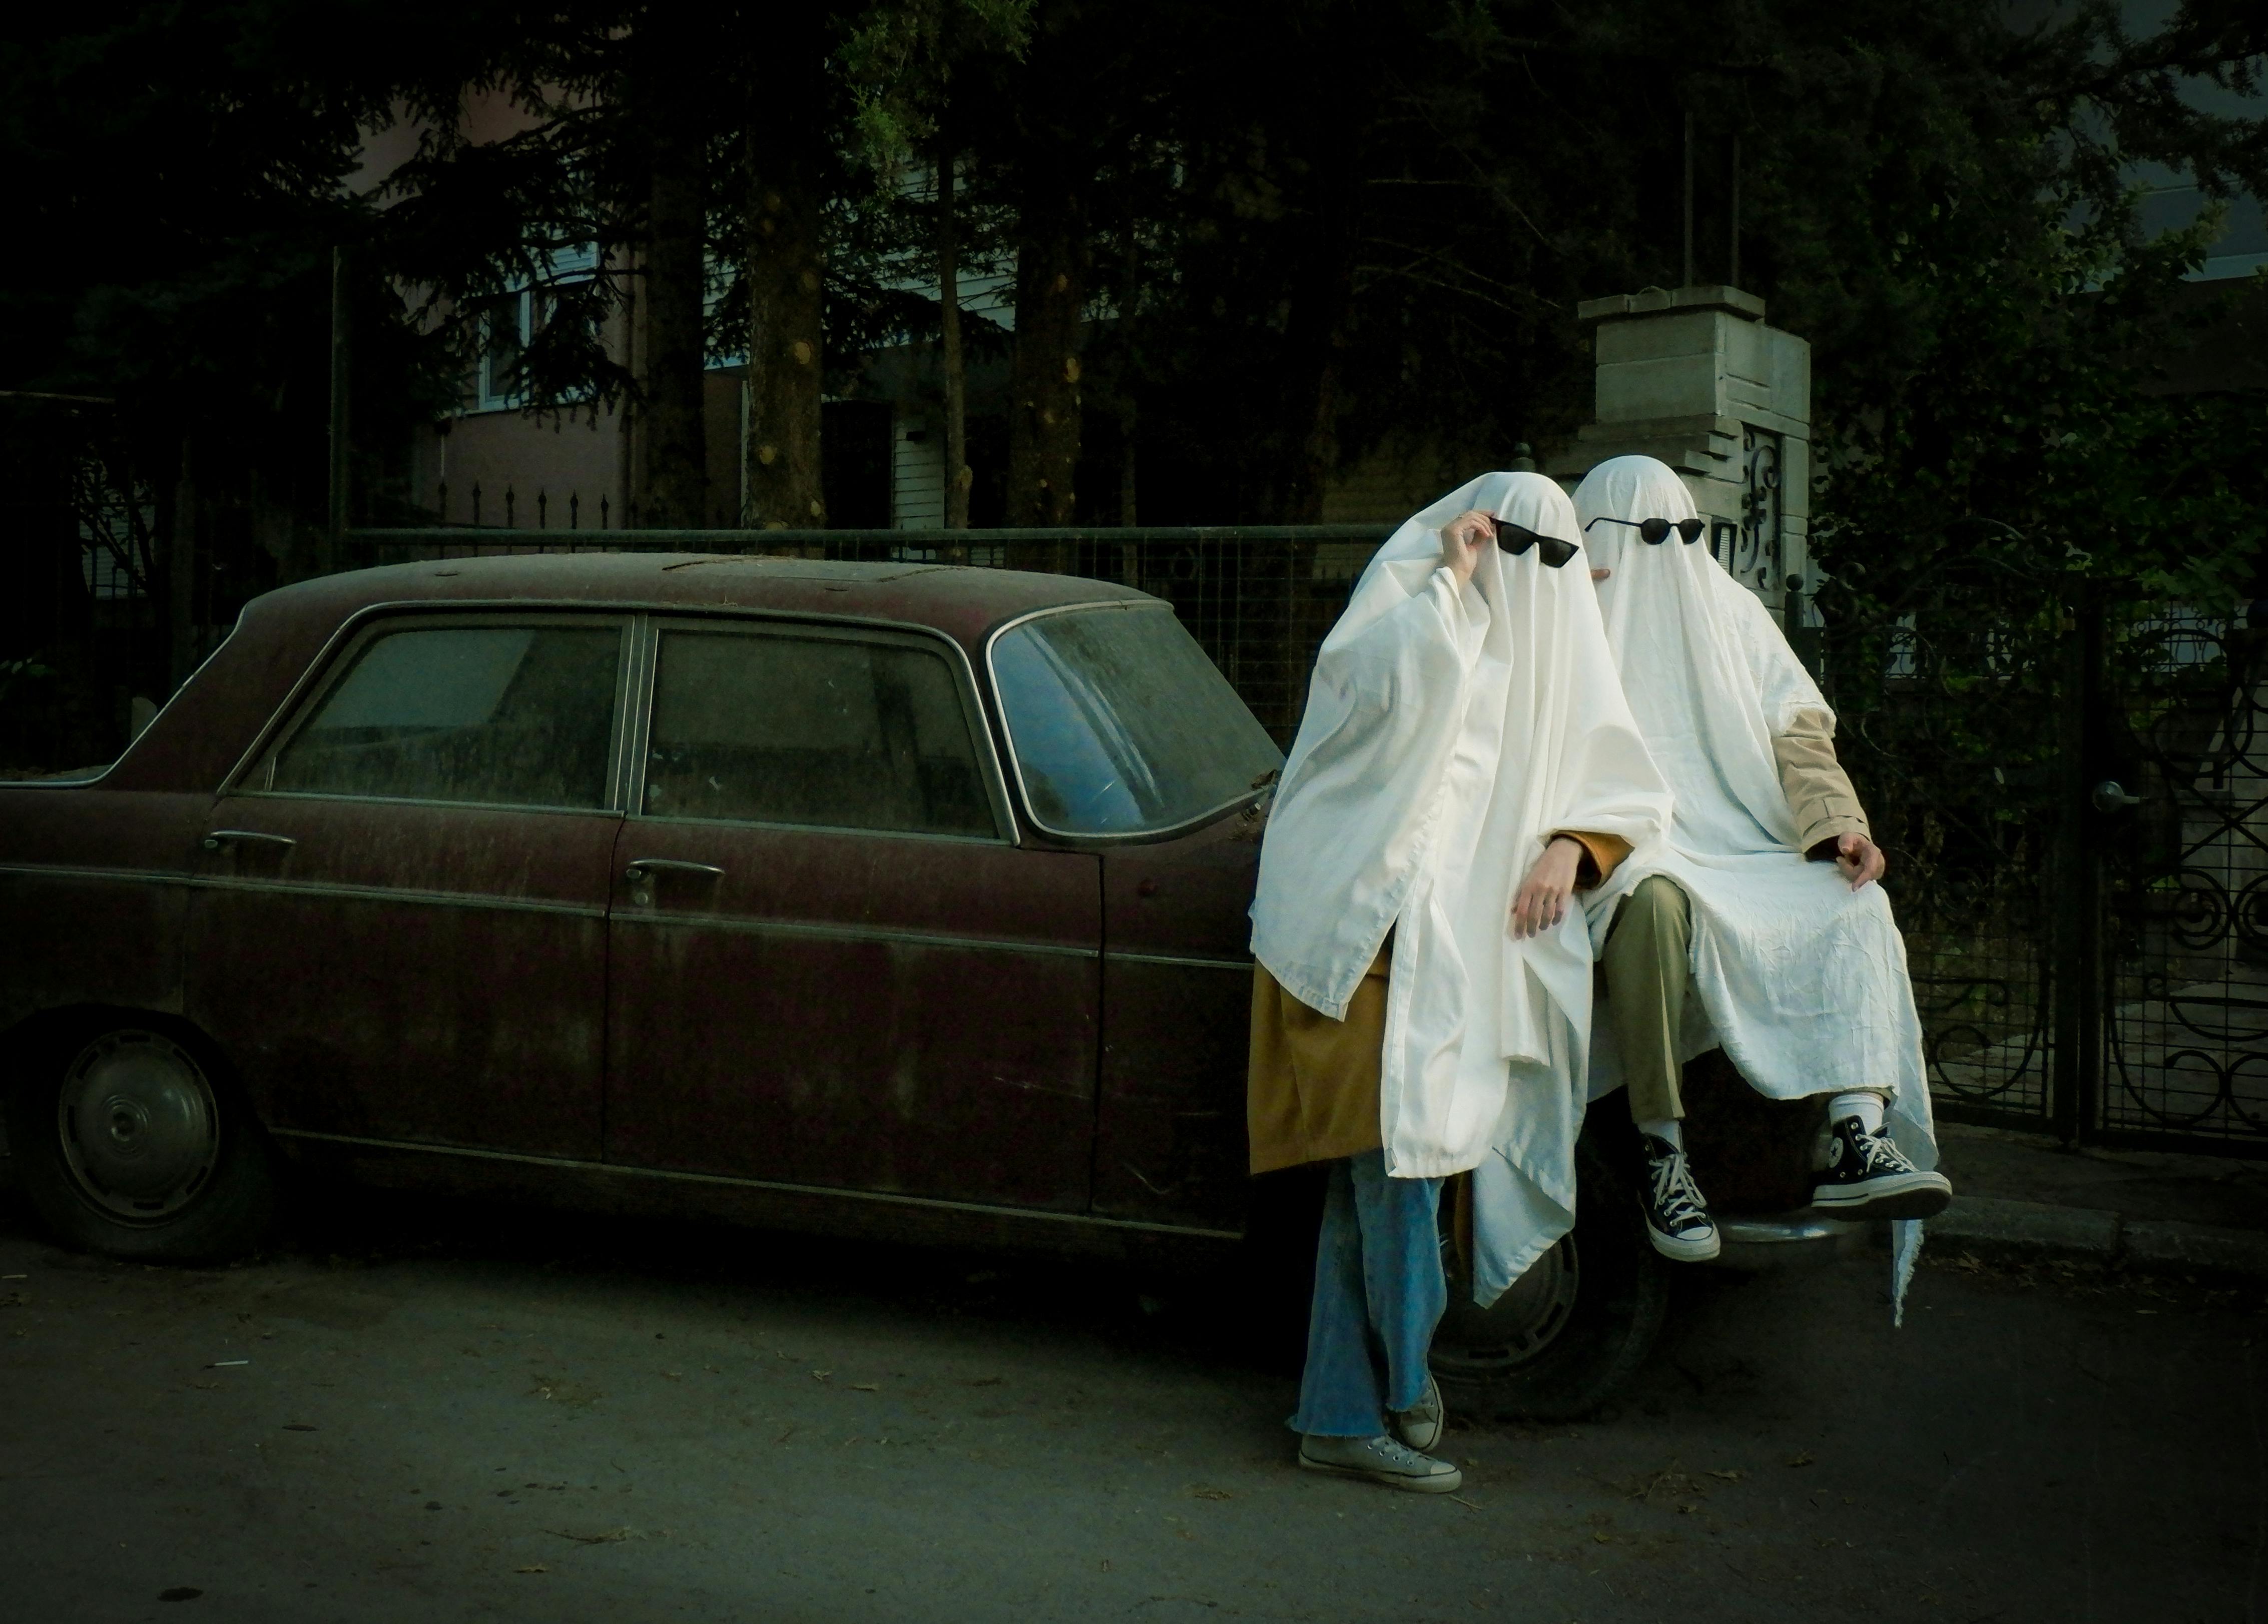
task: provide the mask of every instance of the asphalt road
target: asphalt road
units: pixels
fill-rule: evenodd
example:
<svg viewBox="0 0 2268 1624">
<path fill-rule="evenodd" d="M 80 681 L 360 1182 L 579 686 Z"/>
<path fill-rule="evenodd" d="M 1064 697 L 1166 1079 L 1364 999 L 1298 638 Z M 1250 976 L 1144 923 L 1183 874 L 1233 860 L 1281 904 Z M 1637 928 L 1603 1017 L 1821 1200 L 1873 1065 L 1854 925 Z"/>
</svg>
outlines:
<svg viewBox="0 0 2268 1624">
<path fill-rule="evenodd" d="M 1904 1331 L 1890 1330 L 1879 1258 L 1782 1277 L 1690 1279 L 1666 1341 L 1616 1415 L 1575 1427 L 1464 1427 L 1447 1450 L 1468 1468 L 1462 1496 L 1424 1499 L 1294 1471 L 1286 1432 L 1296 1353 L 1225 1296 L 1057 1268 L 702 1229 L 522 1216 L 387 1197 L 313 1223 L 275 1255 L 219 1271 L 127 1268 L 57 1252 L 0 1201 L 0 1613 L 8 1620 L 818 1620 L 1130 1619 L 1650 1620 L 2259 1620 L 2268 1618 L 2260 1296 L 1989 1271 L 1940 1260 L 1918 1277 Z"/>
</svg>

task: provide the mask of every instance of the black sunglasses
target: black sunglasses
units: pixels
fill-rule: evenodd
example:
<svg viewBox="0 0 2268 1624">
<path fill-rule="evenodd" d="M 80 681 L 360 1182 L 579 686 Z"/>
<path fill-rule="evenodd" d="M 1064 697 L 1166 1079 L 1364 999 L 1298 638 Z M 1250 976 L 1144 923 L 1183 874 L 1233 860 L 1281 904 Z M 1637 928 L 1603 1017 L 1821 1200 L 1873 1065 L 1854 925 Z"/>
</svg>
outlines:
<svg viewBox="0 0 2268 1624">
<path fill-rule="evenodd" d="M 1563 567 L 1580 550 L 1576 543 L 1543 535 L 1505 519 L 1496 519 L 1495 524 L 1497 543 L 1502 550 L 1516 557 L 1533 548 L 1538 551 L 1540 562 L 1547 567 L 1556 569 Z"/>
<path fill-rule="evenodd" d="M 1646 544 L 1658 546 L 1664 543 L 1674 528 L 1685 544 L 1693 544 L 1698 540 L 1705 527 L 1705 521 L 1697 518 L 1672 521 L 1656 517 L 1636 522 L 1602 516 L 1594 518 L 1585 529 L 1599 522 L 1609 522 L 1638 529 Z"/>
</svg>

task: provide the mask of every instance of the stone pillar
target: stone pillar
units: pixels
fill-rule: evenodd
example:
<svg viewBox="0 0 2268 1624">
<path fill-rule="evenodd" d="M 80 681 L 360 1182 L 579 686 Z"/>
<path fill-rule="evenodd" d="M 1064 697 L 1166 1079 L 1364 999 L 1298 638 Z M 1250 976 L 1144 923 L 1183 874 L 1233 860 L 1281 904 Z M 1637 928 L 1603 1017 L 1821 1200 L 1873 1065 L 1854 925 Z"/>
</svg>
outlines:
<svg viewBox="0 0 2268 1624">
<path fill-rule="evenodd" d="M 1598 298 L 1578 305 L 1578 319 L 1594 328 L 1596 421 L 1580 430 L 1572 446 L 1549 461 L 1546 471 L 1571 485 L 1602 459 L 1626 454 L 1653 455 L 1682 474 L 1711 528 L 1705 542 L 1727 570 L 1782 615 L 1792 632 L 1808 624 L 1812 571 L 1807 546 L 1810 487 L 1810 354 L 1808 341 L 1764 324 L 1764 301 L 1732 286 L 1698 286 Z"/>
</svg>

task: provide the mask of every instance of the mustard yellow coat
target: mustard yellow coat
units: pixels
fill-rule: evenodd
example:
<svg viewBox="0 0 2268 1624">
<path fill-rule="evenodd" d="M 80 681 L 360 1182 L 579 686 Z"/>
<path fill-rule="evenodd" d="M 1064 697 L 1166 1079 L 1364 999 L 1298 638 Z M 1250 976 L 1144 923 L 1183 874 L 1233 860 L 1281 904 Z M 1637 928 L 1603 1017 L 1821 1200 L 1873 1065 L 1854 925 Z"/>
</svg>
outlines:
<svg viewBox="0 0 2268 1624">
<path fill-rule="evenodd" d="M 1263 966 L 1255 965 L 1247 1097 L 1252 1171 L 1256 1174 L 1310 1162 L 1345 1157 L 1381 1146 L 1380 1080 L 1392 943 L 1390 936 L 1353 995 L 1344 1021 L 1332 1020 L 1286 993 Z M 1567 831 L 1587 849 L 1577 885 L 1585 889 L 1602 881 L 1629 854 L 1629 845 L 1615 835 Z"/>
</svg>

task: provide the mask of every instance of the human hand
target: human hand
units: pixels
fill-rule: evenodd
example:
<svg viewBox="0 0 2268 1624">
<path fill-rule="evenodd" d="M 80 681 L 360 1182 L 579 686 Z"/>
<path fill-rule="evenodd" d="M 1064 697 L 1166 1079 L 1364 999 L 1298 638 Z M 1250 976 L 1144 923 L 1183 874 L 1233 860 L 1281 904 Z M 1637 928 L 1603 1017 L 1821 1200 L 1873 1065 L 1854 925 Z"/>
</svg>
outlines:
<svg viewBox="0 0 2268 1624">
<path fill-rule="evenodd" d="M 1476 509 L 1460 514 L 1441 527 L 1444 563 L 1453 572 L 1460 588 L 1469 583 L 1477 564 L 1481 549 L 1495 538 L 1495 522 L 1491 516 Z"/>
<path fill-rule="evenodd" d="M 1853 832 L 1843 834 L 1837 841 L 1836 864 L 1854 892 L 1881 878 L 1886 870 L 1886 858 L 1879 848 L 1866 835 Z"/>
<path fill-rule="evenodd" d="M 1540 935 L 1563 922 L 1578 874 L 1584 847 L 1568 836 L 1555 836 L 1530 870 L 1513 903 L 1510 918 L 1511 930 L 1516 940 Z"/>
<path fill-rule="evenodd" d="M 1613 572 L 1610 569 L 1602 568 L 1594 568 L 1589 571 L 1591 580 L 1595 584 L 1609 577 Z"/>
</svg>

